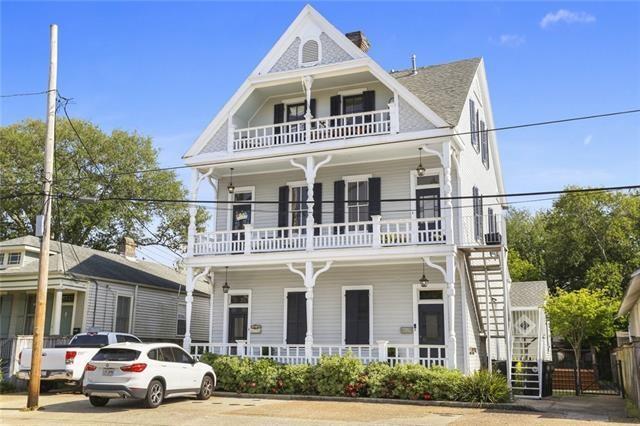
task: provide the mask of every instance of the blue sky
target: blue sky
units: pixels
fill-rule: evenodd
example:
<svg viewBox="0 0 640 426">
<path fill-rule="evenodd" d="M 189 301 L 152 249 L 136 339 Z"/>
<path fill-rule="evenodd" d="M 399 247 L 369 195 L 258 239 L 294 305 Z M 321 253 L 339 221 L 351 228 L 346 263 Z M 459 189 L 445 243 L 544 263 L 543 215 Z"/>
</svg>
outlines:
<svg viewBox="0 0 640 426">
<path fill-rule="evenodd" d="M 91 120 L 107 131 L 118 127 L 152 136 L 160 152 L 161 165 L 178 165 L 184 152 L 298 14 L 305 3 L 133 2 L 3 2 L 1 6 L 1 94 L 47 89 L 48 27 L 51 22 L 59 24 L 60 51 L 59 88 L 62 95 L 74 98 L 76 103 L 69 108 L 73 116 Z M 415 53 L 421 66 L 477 56 L 485 58 L 496 125 L 500 126 L 640 107 L 640 2 L 435 3 L 365 3 L 317 2 L 312 5 L 342 31 L 363 30 L 373 44 L 369 54 L 386 69 L 408 68 L 410 54 Z M 640 114 L 628 116 L 498 133 L 506 190 L 512 192 L 557 189 L 569 184 L 608 186 L 640 183 Z M 45 100 L 43 96 L 2 99 L 0 120 L 3 126 L 29 117 L 44 118 Z"/>
</svg>

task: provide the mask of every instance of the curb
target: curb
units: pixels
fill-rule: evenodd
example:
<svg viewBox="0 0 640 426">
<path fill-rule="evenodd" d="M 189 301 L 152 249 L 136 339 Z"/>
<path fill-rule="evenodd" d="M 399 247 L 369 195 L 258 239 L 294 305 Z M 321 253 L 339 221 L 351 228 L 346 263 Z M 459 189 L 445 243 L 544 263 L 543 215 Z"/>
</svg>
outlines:
<svg viewBox="0 0 640 426">
<path fill-rule="evenodd" d="M 409 400 L 378 398 L 325 396 L 305 395 L 267 394 L 256 394 L 240 393 L 221 391 L 215 391 L 212 395 L 220 397 L 225 397 L 284 400 L 319 401 L 344 402 L 354 402 L 378 404 L 391 404 L 402 405 L 425 406 L 433 406 L 459 408 L 481 408 L 491 410 L 539 412 L 539 410 L 530 406 L 516 403 L 479 403 L 456 401 L 431 401 Z"/>
</svg>

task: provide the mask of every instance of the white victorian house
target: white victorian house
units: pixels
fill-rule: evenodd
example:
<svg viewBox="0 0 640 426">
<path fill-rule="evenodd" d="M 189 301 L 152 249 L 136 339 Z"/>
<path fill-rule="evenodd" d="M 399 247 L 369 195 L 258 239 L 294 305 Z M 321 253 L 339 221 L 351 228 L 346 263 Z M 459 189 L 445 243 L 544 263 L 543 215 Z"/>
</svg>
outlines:
<svg viewBox="0 0 640 426">
<path fill-rule="evenodd" d="M 370 43 L 361 31 L 343 34 L 311 7 L 307 5 L 186 153 L 183 160 L 193 169 L 192 196 L 194 200 L 216 200 L 208 232 L 196 233 L 192 206 L 187 257 L 187 328 L 184 343 L 196 356 L 206 351 L 253 357 L 268 357 L 283 362 L 315 362 L 321 354 L 342 354 L 350 351 L 365 361 L 411 362 L 445 366 L 471 372 L 496 360 L 509 360 L 509 275 L 506 265 L 506 236 L 503 222 L 504 192 L 496 135 L 488 131 L 494 124 L 483 59 L 475 58 L 445 64 L 388 72 L 367 55 Z M 195 344 L 190 337 L 191 305 L 194 279 L 201 275 L 214 275 L 212 342 Z"/>
</svg>

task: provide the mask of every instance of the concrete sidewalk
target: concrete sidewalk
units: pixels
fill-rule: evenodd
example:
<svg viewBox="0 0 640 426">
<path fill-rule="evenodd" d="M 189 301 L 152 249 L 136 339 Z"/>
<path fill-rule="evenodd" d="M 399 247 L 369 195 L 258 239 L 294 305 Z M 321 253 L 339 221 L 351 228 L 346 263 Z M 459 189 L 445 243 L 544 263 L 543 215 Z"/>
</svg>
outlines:
<svg viewBox="0 0 640 426">
<path fill-rule="evenodd" d="M 519 399 L 518 402 L 548 414 L 553 414 L 560 415 L 568 419 L 608 422 L 612 421 L 617 422 L 626 422 L 633 423 L 633 419 L 626 418 L 625 400 L 619 396 L 607 395 L 584 395 L 582 396 L 572 396 L 548 397 L 541 400 L 527 399 Z"/>
</svg>

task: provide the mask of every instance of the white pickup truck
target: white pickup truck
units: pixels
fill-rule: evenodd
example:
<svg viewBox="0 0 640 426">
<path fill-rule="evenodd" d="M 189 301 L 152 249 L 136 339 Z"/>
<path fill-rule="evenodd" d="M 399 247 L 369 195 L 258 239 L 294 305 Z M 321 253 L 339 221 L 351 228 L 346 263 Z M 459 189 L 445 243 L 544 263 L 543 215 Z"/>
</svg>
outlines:
<svg viewBox="0 0 640 426">
<path fill-rule="evenodd" d="M 74 385 L 81 385 L 85 366 L 102 347 L 115 343 L 130 342 L 141 343 L 140 339 L 130 334 L 109 332 L 90 332 L 75 335 L 67 345 L 43 349 L 41 369 L 41 387 L 43 391 L 50 389 L 57 382 L 62 382 Z M 16 377 L 25 380 L 29 380 L 31 367 L 32 349 L 28 348 L 22 351 L 19 356 L 19 370 Z"/>
</svg>

